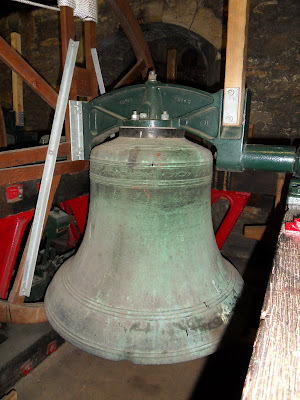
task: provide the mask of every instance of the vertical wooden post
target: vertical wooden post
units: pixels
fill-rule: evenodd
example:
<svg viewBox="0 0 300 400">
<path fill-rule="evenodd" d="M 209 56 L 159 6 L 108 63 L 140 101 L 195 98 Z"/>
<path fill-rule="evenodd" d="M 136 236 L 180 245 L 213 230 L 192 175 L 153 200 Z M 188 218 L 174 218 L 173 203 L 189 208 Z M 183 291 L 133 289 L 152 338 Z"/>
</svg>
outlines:
<svg viewBox="0 0 300 400">
<path fill-rule="evenodd" d="M 93 48 L 97 48 L 96 26 L 96 22 L 92 21 L 84 21 L 84 34 L 85 54 L 86 68 L 89 73 L 90 77 L 90 93 L 86 100 L 90 100 L 98 96 L 98 86 L 97 79 L 92 58 L 91 49 Z"/>
<path fill-rule="evenodd" d="M 64 67 L 66 57 L 70 38 L 71 39 L 74 40 L 74 32 L 73 9 L 70 7 L 62 6 L 60 9 L 60 16 L 61 38 L 62 62 L 62 66 Z M 67 106 L 67 109 L 65 119 L 65 132 L 66 142 L 70 142 L 70 130 L 69 111 Z M 69 97 L 69 99 L 73 100 L 77 100 L 77 93 L 76 80 L 73 76 Z M 67 159 L 71 158 L 70 154 L 68 154 Z"/>
<path fill-rule="evenodd" d="M 274 203 L 275 210 L 279 204 L 281 199 L 282 191 L 284 185 L 286 174 L 281 172 L 277 174 L 277 182 L 276 187 L 275 204 Z"/>
<path fill-rule="evenodd" d="M 167 82 L 174 83 L 176 79 L 177 71 L 177 49 L 168 49 L 167 56 L 167 74 L 166 79 L 167 77 Z"/>
<path fill-rule="evenodd" d="M 243 114 L 245 87 L 245 75 L 247 51 L 248 22 L 249 18 L 249 0 L 229 0 L 228 11 L 227 39 L 224 94 L 223 125 L 242 125 Z"/>
<path fill-rule="evenodd" d="M 5 147 L 7 147 L 7 139 L 5 125 L 2 109 L 1 104 L 0 106 L 0 148 Z"/>
<path fill-rule="evenodd" d="M 15 111 L 16 125 L 19 126 L 24 126 L 23 107 L 23 82 L 21 78 L 12 70 L 12 83 L 13 105 L 13 110 Z M 21 35 L 15 32 L 11 32 L 11 47 L 18 52 L 17 53 L 21 55 Z"/>
</svg>

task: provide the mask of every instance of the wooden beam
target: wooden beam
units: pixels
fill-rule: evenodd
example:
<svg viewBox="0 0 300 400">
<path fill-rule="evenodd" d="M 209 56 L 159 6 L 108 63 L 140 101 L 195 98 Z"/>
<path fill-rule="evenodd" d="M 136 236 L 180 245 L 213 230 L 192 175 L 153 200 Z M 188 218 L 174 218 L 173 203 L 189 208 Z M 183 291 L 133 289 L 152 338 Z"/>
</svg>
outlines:
<svg viewBox="0 0 300 400">
<path fill-rule="evenodd" d="M 286 175 L 286 173 L 282 173 L 282 172 L 277 174 L 277 182 L 276 187 L 275 204 L 274 203 L 275 210 L 279 204 L 281 200 L 281 197 L 284 184 Z"/>
<path fill-rule="evenodd" d="M 39 179 L 41 179 L 43 171 L 44 165 L 43 164 L 39 165 L 31 165 L 19 167 L 0 169 L 0 185 L 6 185 Z M 84 170 L 88 170 L 89 166 L 89 161 L 63 161 L 61 162 L 57 162 L 54 172 L 54 176 L 59 175 L 69 174 L 79 172 Z"/>
<path fill-rule="evenodd" d="M 173 83 L 176 81 L 177 69 L 177 49 L 168 49 L 167 56 L 167 77 L 166 75 L 167 82 Z"/>
<path fill-rule="evenodd" d="M 44 162 L 45 160 L 48 149 L 48 146 L 36 146 L 36 147 L 4 151 L 6 152 L 0 152 L 0 169 L 19 166 L 24 165 L 31 163 Z M 58 156 L 59 157 L 67 156 L 70 152 L 70 143 L 65 142 L 59 145 Z"/>
<path fill-rule="evenodd" d="M 1 105 L 0 106 L 0 148 L 7 147 L 7 140 L 5 124 L 4 120 L 3 113 Z"/>
<path fill-rule="evenodd" d="M 230 118 L 232 115 L 227 116 L 226 120 L 223 120 L 223 124 L 228 125 L 242 125 L 245 89 L 245 75 L 247 52 L 248 24 L 249 16 L 249 0 L 229 0 L 228 9 L 227 41 L 226 50 L 225 83 L 224 84 L 225 93 L 224 104 L 224 115 L 230 101 L 226 96 L 226 89 L 232 89 L 234 90 L 239 89 L 239 97 L 236 111 L 237 113 L 237 122 L 233 124 Z"/>
<path fill-rule="evenodd" d="M 148 69 L 155 70 L 151 54 L 143 33 L 140 26 L 133 13 L 127 1 L 125 0 L 107 0 L 107 2 L 113 11 L 116 15 L 119 21 L 131 44 L 133 50 L 135 54 L 137 60 L 144 60 L 145 67 L 142 71 L 142 75 L 145 80 L 147 73 Z"/>
<path fill-rule="evenodd" d="M 258 241 L 262 240 L 267 228 L 267 226 L 265 225 L 245 225 L 244 228 L 244 236 L 249 239 L 251 239 L 258 240 Z"/>
<path fill-rule="evenodd" d="M 19 76 L 12 70 L 12 83 L 13 105 L 13 109 L 15 112 L 16 126 L 24 126 L 24 119 L 20 114 L 24 112 L 23 103 L 23 82 L 20 76 Z M 11 32 L 11 47 L 21 56 L 21 35 L 15 32 Z"/>
<path fill-rule="evenodd" d="M 98 96 L 98 86 L 97 79 L 93 62 L 91 52 L 91 48 L 97 48 L 96 22 L 92 21 L 84 21 L 84 35 L 85 53 L 86 69 L 89 74 L 89 87 L 90 89 L 87 98 L 88 101 Z"/>
<path fill-rule="evenodd" d="M 134 81 L 145 69 L 145 63 L 143 59 L 140 59 L 120 81 L 115 85 L 114 89 L 127 85 L 128 85 Z"/>
<path fill-rule="evenodd" d="M 299 279 L 300 251 L 300 242 L 292 237 L 288 237 L 282 228 L 277 244 L 277 248 L 260 318 L 260 322 L 246 379 L 241 400 L 269 400 L 286 399 L 291 400 L 300 398 L 299 360 L 300 338 L 299 332 L 300 324 L 299 306 L 300 302 Z M 284 218 L 285 222 L 293 220 L 293 213 L 287 212 Z"/>
<path fill-rule="evenodd" d="M 68 48 L 69 42 L 70 39 L 74 40 L 74 29 L 73 10 L 71 7 L 61 6 L 60 9 L 60 17 L 61 39 L 62 63 L 63 67 L 64 66 Z M 66 141 L 69 142 L 70 140 L 70 130 L 69 111 L 69 107 L 67 107 L 65 119 L 65 131 Z M 71 86 L 69 95 L 69 99 L 73 100 L 77 100 L 77 88 L 75 76 L 75 71 L 74 74 Z"/>
<path fill-rule="evenodd" d="M 11 391 L 11 392 L 1 399 L 4 400 L 17 400 L 17 392 L 14 390 Z"/>
<path fill-rule="evenodd" d="M 29 65 L 7 42 L 0 36 L 0 59 L 19 76 L 44 100 L 54 109 L 55 109 L 58 96 L 57 94 L 45 80 L 35 71 Z"/>
<path fill-rule="evenodd" d="M 20 304 L 14 304 L 7 302 L 9 301 L 0 300 L 0 321 L 4 323 L 25 324 L 31 324 L 36 323 L 47 322 L 47 316 L 46 316 L 43 303 L 27 303 L 19 305 Z"/>
</svg>

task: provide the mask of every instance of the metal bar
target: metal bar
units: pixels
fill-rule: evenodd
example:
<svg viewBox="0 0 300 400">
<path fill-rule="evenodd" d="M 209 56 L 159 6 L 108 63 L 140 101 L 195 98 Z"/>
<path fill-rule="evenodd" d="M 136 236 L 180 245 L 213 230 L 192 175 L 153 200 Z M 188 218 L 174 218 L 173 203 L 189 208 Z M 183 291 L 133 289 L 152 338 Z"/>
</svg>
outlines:
<svg viewBox="0 0 300 400">
<path fill-rule="evenodd" d="M 296 148 L 292 146 L 282 146 L 251 144 L 246 144 L 243 150 L 242 157 L 242 164 L 244 169 L 264 170 L 278 172 L 286 172 L 290 173 L 294 171 L 296 160 Z"/>
<path fill-rule="evenodd" d="M 72 161 L 84 160 L 84 145 L 83 132 L 82 109 L 82 102 L 78 101 L 70 100 L 69 103 L 69 112 L 71 140 L 71 157 Z"/>
<path fill-rule="evenodd" d="M 106 93 L 106 92 L 103 79 L 100 65 L 98 57 L 96 48 L 92 48 L 91 51 L 93 61 L 97 79 L 98 83 L 99 90 L 101 95 Z"/>
<path fill-rule="evenodd" d="M 43 79 L 33 68 L 29 66 L 25 60 L 0 36 L 0 60 L 1 60 L 18 75 L 44 100 L 55 110 L 57 99 L 57 94 Z"/>
<path fill-rule="evenodd" d="M 70 39 L 62 80 L 53 122 L 48 150 L 41 183 L 32 229 L 28 251 L 26 259 L 23 277 L 20 290 L 20 295 L 24 295 L 29 296 L 30 294 L 37 256 L 39 246 L 41 238 L 44 220 L 55 166 L 59 143 L 64 121 L 66 110 L 76 59 L 79 43 Z"/>
</svg>

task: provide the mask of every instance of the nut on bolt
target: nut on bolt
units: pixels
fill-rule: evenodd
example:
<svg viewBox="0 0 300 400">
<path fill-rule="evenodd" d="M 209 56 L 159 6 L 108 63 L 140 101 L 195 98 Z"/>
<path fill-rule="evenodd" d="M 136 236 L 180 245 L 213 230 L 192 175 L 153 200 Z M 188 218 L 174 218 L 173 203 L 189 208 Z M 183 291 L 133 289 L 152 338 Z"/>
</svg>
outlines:
<svg viewBox="0 0 300 400">
<path fill-rule="evenodd" d="M 140 119 L 147 119 L 148 116 L 147 113 L 143 112 L 142 111 L 139 115 Z"/>
<path fill-rule="evenodd" d="M 139 116 L 137 111 L 135 110 L 132 111 L 131 120 L 139 120 Z"/>
<path fill-rule="evenodd" d="M 169 120 L 169 115 L 167 111 L 163 111 L 163 113 L 161 115 L 161 120 Z"/>
<path fill-rule="evenodd" d="M 148 81 L 156 81 L 157 75 L 153 69 L 151 72 L 150 70 L 148 77 Z"/>
</svg>

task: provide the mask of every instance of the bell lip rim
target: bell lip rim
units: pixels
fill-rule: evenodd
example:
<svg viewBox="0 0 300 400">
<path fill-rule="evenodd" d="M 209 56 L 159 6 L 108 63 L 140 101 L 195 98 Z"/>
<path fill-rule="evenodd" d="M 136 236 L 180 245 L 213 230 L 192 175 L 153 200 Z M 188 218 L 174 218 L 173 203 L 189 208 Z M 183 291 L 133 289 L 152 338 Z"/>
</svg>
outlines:
<svg viewBox="0 0 300 400">
<path fill-rule="evenodd" d="M 220 327 L 216 328 L 221 331 L 217 338 L 192 349 L 186 348 L 179 350 L 168 351 L 165 353 L 159 352 L 155 353 L 147 351 L 133 354 L 126 350 L 114 349 L 110 348 L 110 351 L 104 350 L 106 347 L 99 348 L 99 344 L 96 346 L 91 343 L 87 344 L 87 340 L 80 337 L 81 336 L 76 335 L 64 326 L 60 324 L 47 307 L 44 308 L 49 322 L 55 331 L 68 342 L 81 350 L 89 353 L 93 355 L 114 361 L 129 361 L 135 364 L 148 365 L 154 365 L 171 364 L 189 361 L 207 356 L 215 352 L 218 347 L 228 325 L 229 324 L 224 322 Z M 129 357 L 119 357 L 127 353 Z M 163 362 L 161 363 L 157 362 L 160 358 Z M 190 354 L 190 358 L 186 356 Z"/>
</svg>

